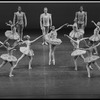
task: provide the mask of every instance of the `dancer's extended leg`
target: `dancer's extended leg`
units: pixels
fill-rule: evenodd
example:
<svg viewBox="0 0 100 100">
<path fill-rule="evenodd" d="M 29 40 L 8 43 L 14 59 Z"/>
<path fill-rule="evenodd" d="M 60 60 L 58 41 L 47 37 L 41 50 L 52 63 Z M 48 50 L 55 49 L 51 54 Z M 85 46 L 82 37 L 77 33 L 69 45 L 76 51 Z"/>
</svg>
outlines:
<svg viewBox="0 0 100 100">
<path fill-rule="evenodd" d="M 9 76 L 13 76 L 12 73 L 14 69 L 18 64 L 20 60 L 24 57 L 25 57 L 25 54 L 21 54 L 23 55 L 17 60 L 16 64 L 13 65 L 13 67 L 11 67 L 10 74 Z"/>
<path fill-rule="evenodd" d="M 94 62 L 94 65 L 97 66 L 97 67 L 100 71 L 100 66 L 96 63 L 98 62 Z"/>
<path fill-rule="evenodd" d="M 4 66 L 7 62 L 8 61 L 3 61 L 0 66 L 0 68 Z"/>
<path fill-rule="evenodd" d="M 51 61 L 52 53 L 52 46 L 53 45 L 49 44 L 49 65 L 51 65 Z"/>
<path fill-rule="evenodd" d="M 53 65 L 55 65 L 55 46 L 56 45 L 52 46 L 52 57 Z"/>
<path fill-rule="evenodd" d="M 31 65 L 32 65 L 33 56 L 28 57 L 30 58 L 29 65 L 29 69 L 32 69 Z"/>
<path fill-rule="evenodd" d="M 90 71 L 89 66 L 92 64 L 86 64 L 86 65 L 88 76 L 90 79 Z"/>
<path fill-rule="evenodd" d="M 77 72 L 77 60 L 78 56 L 74 57 L 74 59 L 75 69 Z"/>
</svg>

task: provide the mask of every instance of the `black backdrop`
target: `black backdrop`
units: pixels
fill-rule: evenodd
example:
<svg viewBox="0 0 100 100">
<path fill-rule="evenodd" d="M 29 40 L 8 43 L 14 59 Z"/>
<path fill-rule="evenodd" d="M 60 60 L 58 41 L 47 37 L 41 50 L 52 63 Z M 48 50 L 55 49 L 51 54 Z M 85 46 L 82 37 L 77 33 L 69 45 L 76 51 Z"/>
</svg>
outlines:
<svg viewBox="0 0 100 100">
<path fill-rule="evenodd" d="M 95 22 L 100 21 L 100 3 L 0 3 L 0 30 L 9 28 L 4 24 L 9 20 L 13 20 L 13 16 L 15 11 L 17 11 L 17 7 L 20 6 L 22 7 L 22 12 L 23 10 L 26 14 L 28 22 L 28 24 L 26 28 L 27 29 L 39 29 L 40 27 L 39 21 L 40 19 L 40 14 L 43 13 L 43 8 L 46 7 L 48 8 L 48 12 L 52 14 L 53 24 L 54 25 L 57 27 L 58 27 L 63 24 L 67 22 L 69 23 L 73 23 L 74 18 L 75 16 L 75 12 L 78 11 L 80 6 L 82 5 L 84 7 L 84 11 L 87 11 L 88 17 L 88 21 L 87 28 L 94 28 L 94 26 L 91 22 L 91 20 L 94 20 Z"/>
</svg>

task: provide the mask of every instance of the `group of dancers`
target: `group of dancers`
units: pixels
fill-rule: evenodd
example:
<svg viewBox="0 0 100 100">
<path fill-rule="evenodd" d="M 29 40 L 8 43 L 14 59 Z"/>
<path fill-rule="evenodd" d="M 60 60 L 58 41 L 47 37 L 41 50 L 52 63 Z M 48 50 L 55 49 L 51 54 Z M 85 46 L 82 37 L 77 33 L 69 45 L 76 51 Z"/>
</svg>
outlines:
<svg viewBox="0 0 100 100">
<path fill-rule="evenodd" d="M 85 28 L 87 25 L 87 12 L 83 11 L 83 6 L 80 6 L 80 11 L 76 12 L 74 21 L 74 25 L 73 23 L 72 25 L 67 23 L 63 25 L 57 29 L 55 29 L 55 26 L 52 26 L 52 19 L 51 14 L 47 13 L 48 9 L 46 8 L 44 8 L 44 12 L 45 13 L 41 14 L 40 19 L 40 24 L 44 37 L 43 37 L 44 39 L 42 45 L 48 45 L 49 43 L 49 64 L 50 66 L 52 62 L 54 66 L 55 64 L 55 52 L 54 54 L 57 45 L 60 45 L 62 43 L 61 39 L 57 38 L 57 31 L 61 29 L 61 28 L 65 26 L 70 27 L 72 27 L 72 31 L 71 31 L 68 36 L 68 34 L 64 34 L 64 36 L 67 36 L 70 40 L 70 41 L 72 44 L 74 48 L 73 47 L 73 52 L 71 54 L 72 58 L 73 56 L 75 66 L 75 70 L 77 70 L 77 58 L 80 57 L 81 57 L 86 64 L 87 71 L 88 73 L 88 77 L 90 77 L 90 70 L 93 69 L 91 65 L 94 64 L 100 71 L 100 68 L 96 61 L 97 60 L 100 58 L 98 54 L 97 48 L 100 44 L 100 33 L 99 35 L 100 27 L 100 22 L 95 23 L 94 21 L 90 21 L 97 27 L 94 30 L 94 34 L 92 36 L 88 37 L 84 37 L 85 29 Z M 83 41 L 84 41 L 86 48 L 80 48 L 80 42 Z M 51 31 L 49 33 L 49 29 L 50 27 Z M 86 57 L 84 56 L 85 54 L 86 56 Z"/>
<path fill-rule="evenodd" d="M 2 64 L 0 66 L 1 67 L 5 65 L 6 63 L 10 63 L 11 65 L 10 74 L 9 72 L 9 77 L 11 77 L 14 75 L 12 74 L 14 69 L 18 64 L 21 59 L 26 56 L 27 56 L 30 58 L 29 65 L 29 69 L 32 69 L 32 67 L 31 67 L 34 54 L 34 52 L 31 48 L 32 43 L 33 43 L 42 37 L 43 37 L 43 41 L 42 45 L 48 45 L 49 49 L 49 65 L 53 64 L 53 65 L 57 64 L 55 62 L 55 51 L 56 47 L 62 43 L 62 40 L 57 37 L 57 31 L 58 31 L 65 26 L 68 28 L 68 27 L 72 27 L 72 31 L 68 34 L 64 34 L 64 36 L 67 36 L 70 40 L 73 46 L 73 50 L 71 54 L 71 55 L 73 58 L 75 66 L 75 70 L 77 70 L 77 58 L 80 57 L 81 57 L 86 64 L 87 71 L 88 73 L 88 77 L 90 77 L 90 69 L 93 69 L 91 65 L 92 64 L 96 65 L 99 70 L 100 70 L 100 68 L 96 61 L 97 60 L 100 58 L 98 55 L 97 48 L 100 44 L 100 37 L 99 33 L 100 29 L 100 22 L 97 22 L 97 25 L 93 20 L 92 23 L 97 27 L 94 29 L 94 33 L 92 36 L 88 37 L 84 37 L 85 29 L 85 28 L 87 24 L 87 12 L 83 11 L 83 7 L 81 6 L 79 12 L 76 12 L 75 17 L 74 24 L 71 25 L 71 24 L 66 23 L 56 29 L 55 26 L 52 25 L 52 15 L 47 12 L 48 10 L 46 6 L 44 9 L 44 13 L 40 15 L 40 26 L 43 34 L 33 40 L 30 40 L 30 36 L 28 35 L 23 36 L 23 28 L 27 26 L 27 19 L 25 13 L 21 11 L 21 7 L 19 5 L 18 10 L 18 11 L 14 13 L 14 18 L 12 23 L 11 19 L 6 25 L 11 27 L 11 30 L 7 30 L 4 35 L 8 38 L 3 42 L 0 41 L 1 46 L 0 47 L 5 47 L 7 51 L 7 53 L 0 56 L 3 60 Z M 16 47 L 19 46 L 21 47 L 19 49 L 22 54 L 18 59 L 13 55 L 14 51 L 16 51 Z M 80 42 L 83 41 L 85 42 L 86 48 L 80 48 Z M 11 40 L 15 40 L 12 46 L 8 41 L 9 39 Z M 22 44 L 26 44 L 26 46 L 21 46 Z M 25 19 L 25 23 L 24 24 L 23 18 Z M 17 17 L 17 21 L 15 21 L 16 19 Z M 86 53 L 86 57 L 84 56 Z M 21 39 L 24 38 L 25 40 Z M 87 42 L 86 40 L 87 38 Z"/>
</svg>

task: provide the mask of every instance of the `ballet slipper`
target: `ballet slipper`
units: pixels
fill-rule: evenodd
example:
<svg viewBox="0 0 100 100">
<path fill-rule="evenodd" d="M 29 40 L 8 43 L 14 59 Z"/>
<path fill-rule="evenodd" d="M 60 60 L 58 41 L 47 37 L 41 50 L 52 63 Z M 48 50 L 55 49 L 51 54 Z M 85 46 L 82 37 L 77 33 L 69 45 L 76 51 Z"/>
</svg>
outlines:
<svg viewBox="0 0 100 100">
<path fill-rule="evenodd" d="M 11 74 L 10 73 L 9 77 L 13 77 L 15 75 Z"/>
</svg>

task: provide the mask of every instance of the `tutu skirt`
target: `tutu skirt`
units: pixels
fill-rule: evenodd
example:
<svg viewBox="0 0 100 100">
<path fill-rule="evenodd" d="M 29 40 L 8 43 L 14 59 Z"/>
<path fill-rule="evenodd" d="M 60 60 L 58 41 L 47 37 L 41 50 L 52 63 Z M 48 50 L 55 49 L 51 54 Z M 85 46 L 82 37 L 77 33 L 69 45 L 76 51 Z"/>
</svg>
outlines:
<svg viewBox="0 0 100 100">
<path fill-rule="evenodd" d="M 7 54 L 2 54 L 0 57 L 4 60 L 8 61 L 9 62 L 16 62 L 17 60 L 17 58 L 15 56 Z"/>
<path fill-rule="evenodd" d="M 17 32 L 13 33 L 11 33 L 13 32 L 9 30 L 5 32 L 5 35 L 7 38 L 16 40 L 19 39 L 19 36 Z"/>
<path fill-rule="evenodd" d="M 56 39 L 49 38 L 49 35 L 46 35 L 45 38 L 46 41 L 51 44 L 56 45 L 60 45 L 62 43 L 61 39 L 56 38 Z"/>
<path fill-rule="evenodd" d="M 99 56 L 94 55 L 90 57 L 86 57 L 84 61 L 84 62 L 89 63 L 95 61 L 100 58 Z"/>
<path fill-rule="evenodd" d="M 31 56 L 35 55 L 34 54 L 33 50 L 30 50 L 26 47 L 20 47 L 20 52 L 21 52 L 26 55 Z"/>
<path fill-rule="evenodd" d="M 83 32 L 77 32 L 71 31 L 69 35 L 71 38 L 80 38 L 84 33 L 85 32 L 81 33 Z"/>
<path fill-rule="evenodd" d="M 85 50 L 81 50 L 80 49 L 73 51 L 71 54 L 71 56 L 78 56 L 86 53 L 86 51 Z"/>
<path fill-rule="evenodd" d="M 96 35 L 92 35 L 89 39 L 89 40 L 94 41 L 99 41 L 100 39 L 100 35 L 98 34 Z"/>
</svg>

